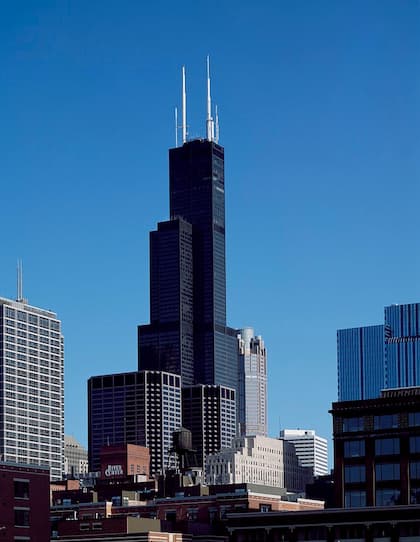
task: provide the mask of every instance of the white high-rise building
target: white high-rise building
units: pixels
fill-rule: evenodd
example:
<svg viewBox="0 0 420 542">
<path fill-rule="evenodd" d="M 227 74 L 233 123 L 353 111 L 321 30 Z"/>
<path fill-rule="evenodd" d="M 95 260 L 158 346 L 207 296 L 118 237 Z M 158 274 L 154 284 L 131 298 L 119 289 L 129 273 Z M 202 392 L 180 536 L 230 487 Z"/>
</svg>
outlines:
<svg viewBox="0 0 420 542">
<path fill-rule="evenodd" d="M 303 467 L 312 467 L 314 476 L 317 476 L 329 474 L 328 463 L 328 444 L 326 439 L 317 435 L 314 430 L 290 429 L 285 429 L 280 432 L 280 438 L 293 443 L 295 447 L 297 455 Z"/>
<path fill-rule="evenodd" d="M 264 342 L 261 336 L 254 336 L 254 330 L 251 328 L 243 328 L 238 333 L 238 407 L 238 413 L 239 431 L 240 435 L 267 435 L 267 355 Z"/>
<path fill-rule="evenodd" d="M 286 441 L 257 435 L 255 436 L 238 437 L 234 439 L 230 448 L 222 450 L 215 454 L 208 455 L 206 459 L 206 481 L 208 485 L 221 484 L 230 484 L 249 483 L 281 488 L 286 488 L 291 491 L 304 491 L 306 483 L 310 482 L 312 477 L 309 469 L 305 469 L 300 465 L 293 446 Z"/>
<path fill-rule="evenodd" d="M 64 416 L 64 371 L 63 338 L 61 331 L 61 324 L 55 313 L 29 305 L 19 294 L 17 301 L 0 298 L 0 452 L 2 461 L 49 466 L 51 479 L 61 479 L 63 471 Z"/>
</svg>

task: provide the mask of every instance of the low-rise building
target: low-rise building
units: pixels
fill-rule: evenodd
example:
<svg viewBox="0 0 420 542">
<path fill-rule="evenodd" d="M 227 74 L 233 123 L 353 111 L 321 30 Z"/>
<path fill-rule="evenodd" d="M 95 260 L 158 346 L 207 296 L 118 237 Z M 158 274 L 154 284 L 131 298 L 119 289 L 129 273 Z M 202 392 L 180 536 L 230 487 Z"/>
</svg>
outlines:
<svg viewBox="0 0 420 542">
<path fill-rule="evenodd" d="M 351 510 L 341 509 L 311 510 L 298 511 L 291 513 L 284 511 L 280 513 L 233 513 L 228 515 L 226 524 L 230 542 L 297 542 L 301 541 L 350 542 L 412 542 L 420 540 L 420 505 L 413 506 L 397 506 L 392 508 L 372 507 Z"/>
<path fill-rule="evenodd" d="M 217 453 L 207 456 L 206 463 L 206 483 L 211 484 L 229 484 L 248 483 L 280 488 L 286 488 L 290 491 L 302 492 L 311 480 L 311 472 L 300 465 L 293 446 L 286 441 L 257 435 L 252 436 L 238 437 L 234 439 L 230 448 L 224 449 Z"/>
<path fill-rule="evenodd" d="M 9 541 L 27 540 L 33 542 L 44 542 L 50 539 L 49 506 L 49 494 L 50 472 L 48 467 L 34 466 L 4 462 L 0 462 L 0 540 Z"/>
<path fill-rule="evenodd" d="M 420 387 L 382 390 L 381 397 L 373 399 L 337 402 L 332 405 L 334 443 L 334 479 L 336 506 L 350 508 L 372 506 L 386 506 L 420 504 Z"/>
</svg>

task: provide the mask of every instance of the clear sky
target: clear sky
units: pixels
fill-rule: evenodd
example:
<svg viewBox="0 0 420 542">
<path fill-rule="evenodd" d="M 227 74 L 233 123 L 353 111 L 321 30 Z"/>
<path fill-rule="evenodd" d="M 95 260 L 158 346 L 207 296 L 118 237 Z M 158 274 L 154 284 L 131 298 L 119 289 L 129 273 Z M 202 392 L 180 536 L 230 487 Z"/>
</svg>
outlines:
<svg viewBox="0 0 420 542">
<path fill-rule="evenodd" d="M 205 136 L 205 57 L 210 53 L 212 68 L 212 94 L 220 113 L 220 143 L 226 147 L 227 274 L 228 322 L 233 327 L 251 326 L 264 337 L 269 354 L 269 434 L 277 436 L 279 428 L 313 428 L 328 438 L 332 431 L 328 410 L 337 396 L 336 359 L 336 329 L 382 323 L 384 305 L 420 301 L 419 201 L 419 116 L 420 5 L 418 1 L 244 1 L 39 1 L 3 1 L 0 7 L 0 192 L 3 228 L 0 273 L 0 296 L 16 297 L 16 260 L 24 259 L 24 294 L 31 304 L 55 310 L 63 322 L 65 345 L 66 432 L 87 444 L 86 381 L 92 375 L 137 369 L 136 325 L 149 322 L 148 235 L 157 222 L 168 218 L 168 148 L 174 145 L 174 106 L 181 103 L 180 65 L 186 64 L 190 137 Z"/>
</svg>

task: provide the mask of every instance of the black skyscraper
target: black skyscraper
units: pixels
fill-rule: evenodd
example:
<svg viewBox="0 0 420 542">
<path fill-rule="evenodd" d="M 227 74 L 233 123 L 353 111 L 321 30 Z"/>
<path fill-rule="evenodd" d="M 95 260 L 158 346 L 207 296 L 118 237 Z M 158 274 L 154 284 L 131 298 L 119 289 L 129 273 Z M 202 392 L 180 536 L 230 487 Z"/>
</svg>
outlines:
<svg viewBox="0 0 420 542">
<path fill-rule="evenodd" d="M 187 332 L 191 321 L 185 322 L 184 308 L 189 307 L 190 293 L 192 288 L 194 383 L 219 384 L 236 388 L 237 376 L 237 355 L 236 332 L 226 326 L 225 224 L 224 167 L 224 148 L 213 141 L 199 139 L 187 142 L 169 151 L 170 193 L 170 221 L 159 225 L 159 230 L 151 234 L 151 326 L 139 326 L 139 369 L 157 369 L 180 372 L 183 385 L 189 385 L 191 381 L 190 363 L 191 337 Z M 188 263 L 190 256 L 188 244 L 180 242 L 181 234 L 180 224 L 192 226 L 192 264 Z M 171 308 L 171 325 L 165 320 L 167 307 Z M 172 230 L 179 233 L 170 237 L 166 230 Z M 161 271 L 157 273 L 155 262 L 160 262 Z M 156 234 L 157 243 L 152 238 Z"/>
<path fill-rule="evenodd" d="M 194 381 L 193 320 L 193 273 L 192 244 L 192 226 L 180 218 L 175 220 L 159 223 L 158 230 L 150 233 L 150 325 L 139 326 L 138 330 L 139 340 L 139 365 L 144 369 L 166 371 L 182 375 L 183 385 L 192 385 Z"/>
</svg>

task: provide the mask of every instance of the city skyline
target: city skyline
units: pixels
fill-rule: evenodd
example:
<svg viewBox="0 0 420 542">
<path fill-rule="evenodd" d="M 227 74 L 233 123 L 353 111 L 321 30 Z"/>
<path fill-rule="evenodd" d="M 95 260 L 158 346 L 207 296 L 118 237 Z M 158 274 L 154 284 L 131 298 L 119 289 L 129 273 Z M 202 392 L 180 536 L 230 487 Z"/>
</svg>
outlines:
<svg viewBox="0 0 420 542">
<path fill-rule="evenodd" d="M 180 103 L 179 68 L 187 65 L 190 136 L 205 136 L 205 57 L 212 55 L 213 94 L 220 111 L 220 142 L 226 148 L 228 322 L 236 328 L 251 326 L 263 336 L 269 352 L 268 375 L 269 435 L 277 435 L 280 427 L 309 427 L 330 438 L 332 425 L 328 410 L 336 396 L 336 329 L 379 323 L 383 305 L 418 302 L 420 296 L 416 214 L 419 162 L 415 152 L 418 135 L 418 76 L 415 68 L 418 45 L 415 31 L 419 5 L 372 1 L 362 6 L 304 3 L 304 10 L 288 4 L 253 7 L 235 2 L 209 15 L 197 5 L 187 13 L 167 6 L 164 17 L 157 7 L 140 8 L 129 1 L 123 11 L 108 2 L 84 7 L 44 6 L 6 7 L 0 25 L 0 52 L 6 83 L 0 90 L 4 128 L 2 134 L 3 219 L 9 227 L 0 270 L 0 296 L 15 298 L 15 261 L 22 257 L 25 271 L 24 291 L 32 305 L 52 308 L 62 319 L 66 353 L 66 433 L 87 444 L 87 405 L 79 400 L 89 376 L 133 370 L 137 357 L 136 324 L 148 321 L 148 232 L 167 216 L 167 149 L 174 146 L 173 107 Z M 215 39 L 210 44 L 200 39 L 212 30 Z M 159 44 L 153 34 L 157 27 L 164 38 Z M 185 35 L 178 33 L 182 22 L 189 28 Z"/>
</svg>

